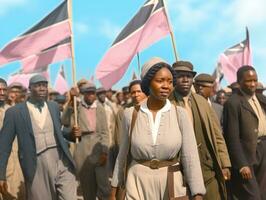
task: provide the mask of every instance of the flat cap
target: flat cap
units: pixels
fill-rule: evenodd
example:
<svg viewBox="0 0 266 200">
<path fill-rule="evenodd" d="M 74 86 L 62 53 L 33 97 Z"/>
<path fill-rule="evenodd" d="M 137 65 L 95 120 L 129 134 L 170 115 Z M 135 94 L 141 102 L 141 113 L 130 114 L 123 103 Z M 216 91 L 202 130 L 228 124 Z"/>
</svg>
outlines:
<svg viewBox="0 0 266 200">
<path fill-rule="evenodd" d="M 59 103 L 65 103 L 66 101 L 66 96 L 64 95 L 59 95 L 61 94 L 57 95 L 56 96 L 54 100 L 55 101 Z"/>
<path fill-rule="evenodd" d="M 77 82 L 77 86 L 80 87 L 85 84 L 88 83 L 88 80 L 87 80 L 83 78 L 81 79 Z"/>
<path fill-rule="evenodd" d="M 159 63 L 168 63 L 161 58 L 157 57 L 154 57 L 152 58 L 145 63 L 143 64 L 141 72 L 141 79 L 143 79 L 145 75 L 146 75 L 150 68 L 151 68 L 155 65 Z"/>
<path fill-rule="evenodd" d="M 233 90 L 234 89 L 239 89 L 240 86 L 239 85 L 237 82 L 232 82 L 234 83 L 231 83 L 228 87 Z"/>
<path fill-rule="evenodd" d="M 94 84 L 90 82 L 85 83 L 87 84 L 82 85 L 81 89 L 80 90 L 81 93 L 92 92 L 96 92 L 96 88 L 95 84 Z"/>
<path fill-rule="evenodd" d="M 204 86 L 211 87 L 212 87 L 215 81 L 215 77 L 214 79 L 211 75 L 203 73 L 198 75 L 194 78 L 195 85 L 196 84 Z"/>
<path fill-rule="evenodd" d="M 193 78 L 196 74 L 195 70 L 194 72 L 193 70 L 193 66 L 191 62 L 187 61 L 178 61 L 172 64 L 174 65 L 172 65 L 173 69 L 177 72 L 180 71 L 189 72 L 193 74 Z"/>
<path fill-rule="evenodd" d="M 17 88 L 22 89 L 23 87 L 24 86 L 20 83 L 18 82 L 14 82 L 9 85 L 8 86 L 9 89 L 13 88 Z"/>
<path fill-rule="evenodd" d="M 106 89 L 102 87 L 98 88 L 97 87 L 96 93 L 101 93 L 106 92 Z"/>
<path fill-rule="evenodd" d="M 129 93 L 129 88 L 130 87 L 126 86 L 122 88 L 122 92 L 125 93 Z"/>
<path fill-rule="evenodd" d="M 37 83 L 44 82 L 48 83 L 47 79 L 43 76 L 39 74 L 32 76 L 29 81 L 29 85 L 36 84 Z"/>
</svg>

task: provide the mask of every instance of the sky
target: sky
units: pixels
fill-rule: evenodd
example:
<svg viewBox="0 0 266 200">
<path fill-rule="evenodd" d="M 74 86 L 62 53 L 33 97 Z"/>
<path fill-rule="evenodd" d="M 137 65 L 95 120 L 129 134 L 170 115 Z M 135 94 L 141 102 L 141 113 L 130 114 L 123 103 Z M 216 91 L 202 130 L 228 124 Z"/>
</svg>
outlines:
<svg viewBox="0 0 266 200">
<path fill-rule="evenodd" d="M 192 62 L 194 66 L 194 70 L 200 73 L 213 73 L 219 54 L 228 48 L 245 39 L 245 26 L 249 28 L 250 36 L 250 40 L 253 56 L 253 64 L 258 73 L 259 81 L 266 83 L 266 72 L 265 68 L 266 62 L 266 0 L 213 0 L 209 1 L 203 0 L 166 0 L 171 24 L 174 31 L 176 46 L 180 60 L 187 60 Z M 73 16 L 75 60 L 77 75 L 77 80 L 84 78 L 89 79 L 95 74 L 95 68 L 118 34 L 122 29 L 130 20 L 146 0 L 104 0 L 100 1 L 84 0 L 73 0 Z M 10 41 L 30 28 L 60 4 L 61 0 L 0 0 L 0 50 Z M 161 57 L 171 64 L 175 61 L 170 37 L 169 35 L 147 49 L 140 53 L 140 63 L 142 64 L 150 58 L 156 56 Z M 53 84 L 60 66 L 64 64 L 68 83 L 72 85 L 71 62 L 67 60 L 60 63 L 50 65 L 51 83 Z M 133 71 L 139 76 L 139 70 L 136 56 L 132 61 L 125 75 L 113 88 L 118 89 L 128 84 L 132 77 Z M 20 66 L 19 61 L 2 66 L 0 69 L 0 76 L 7 79 L 9 75 L 19 70 Z M 227 85 L 227 81 L 223 81 L 223 86 Z M 98 81 L 96 86 L 100 86 Z"/>
</svg>

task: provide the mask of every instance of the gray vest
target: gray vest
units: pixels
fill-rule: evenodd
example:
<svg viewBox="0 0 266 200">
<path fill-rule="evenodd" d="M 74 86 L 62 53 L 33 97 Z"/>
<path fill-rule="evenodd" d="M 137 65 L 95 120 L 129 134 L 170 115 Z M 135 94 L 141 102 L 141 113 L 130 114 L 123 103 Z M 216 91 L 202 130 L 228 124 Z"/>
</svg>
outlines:
<svg viewBox="0 0 266 200">
<path fill-rule="evenodd" d="M 31 111 L 30 114 L 32 125 L 33 131 L 35 139 L 36 147 L 36 153 L 39 154 L 49 148 L 56 147 L 57 145 L 56 139 L 54 134 L 54 130 L 53 123 L 49 110 L 48 110 L 43 128 L 40 128 L 40 127 L 35 120 L 31 114 Z"/>
</svg>

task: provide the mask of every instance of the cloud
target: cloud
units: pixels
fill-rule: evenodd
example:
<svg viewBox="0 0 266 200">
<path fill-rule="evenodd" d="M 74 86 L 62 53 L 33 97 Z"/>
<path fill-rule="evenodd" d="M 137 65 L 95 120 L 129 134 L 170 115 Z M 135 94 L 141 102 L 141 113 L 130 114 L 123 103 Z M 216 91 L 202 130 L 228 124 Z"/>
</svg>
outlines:
<svg viewBox="0 0 266 200">
<path fill-rule="evenodd" d="M 90 30 L 88 25 L 86 23 L 82 22 L 74 22 L 74 29 L 78 35 L 84 35 L 88 33 L 89 33 Z"/>
<path fill-rule="evenodd" d="M 99 31 L 101 34 L 103 36 L 110 40 L 114 40 L 121 30 L 121 27 L 108 20 L 103 20 L 100 25 L 99 27 Z"/>
<path fill-rule="evenodd" d="M 0 0 L 0 15 L 4 15 L 6 13 L 11 9 L 16 7 L 20 7 L 26 5 L 27 1 L 28 0 Z"/>
</svg>

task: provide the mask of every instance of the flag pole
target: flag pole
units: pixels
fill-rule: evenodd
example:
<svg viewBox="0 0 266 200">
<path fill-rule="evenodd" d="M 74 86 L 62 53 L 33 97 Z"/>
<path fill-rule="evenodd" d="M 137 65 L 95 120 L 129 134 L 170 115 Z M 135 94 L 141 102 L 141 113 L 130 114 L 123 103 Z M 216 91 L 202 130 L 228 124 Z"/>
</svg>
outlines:
<svg viewBox="0 0 266 200">
<path fill-rule="evenodd" d="M 138 68 L 138 72 L 140 78 L 141 68 L 140 63 L 140 59 L 139 52 L 137 54 Z"/>
<path fill-rule="evenodd" d="M 179 58 L 176 47 L 175 38 L 173 30 L 171 25 L 169 16 L 168 12 L 168 8 L 167 5 L 166 0 L 163 0 L 163 2 L 165 9 L 166 16 L 169 28 L 170 28 L 170 33 L 171 41 L 174 53 L 175 60 L 178 61 L 179 59 Z"/>
<path fill-rule="evenodd" d="M 72 0 L 68 0 L 68 10 L 69 20 L 71 32 L 71 45 L 72 61 L 72 75 L 73 85 L 76 86 L 76 71 L 75 60 L 74 47 L 73 30 L 73 26 L 72 9 Z M 77 112 L 77 98 L 78 97 L 74 96 L 74 126 L 78 127 Z M 77 139 L 76 137 L 76 143 L 80 142 L 79 141 L 78 137 Z"/>
</svg>

